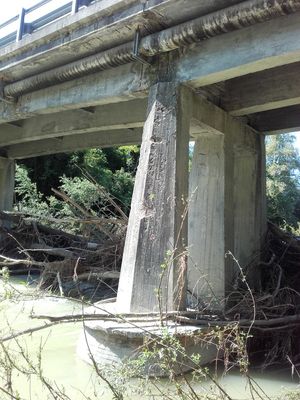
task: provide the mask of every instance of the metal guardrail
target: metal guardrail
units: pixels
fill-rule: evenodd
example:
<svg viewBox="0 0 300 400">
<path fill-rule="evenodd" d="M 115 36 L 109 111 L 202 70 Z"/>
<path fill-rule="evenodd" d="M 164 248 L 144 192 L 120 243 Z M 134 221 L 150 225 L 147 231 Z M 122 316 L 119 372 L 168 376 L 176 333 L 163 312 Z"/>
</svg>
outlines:
<svg viewBox="0 0 300 400">
<path fill-rule="evenodd" d="M 52 11 L 34 20 L 29 23 L 26 22 L 26 16 L 34 11 L 41 9 L 44 6 L 54 1 L 52 0 L 42 0 L 31 7 L 26 9 L 22 8 L 19 14 L 0 24 L 0 47 L 3 47 L 11 43 L 20 41 L 24 35 L 29 34 L 58 19 L 69 14 L 77 13 L 80 8 L 84 6 L 88 6 L 96 0 L 72 0 Z M 5 29 L 14 24 L 16 25 L 16 29 L 6 35 L 1 37 L 1 30 Z"/>
</svg>

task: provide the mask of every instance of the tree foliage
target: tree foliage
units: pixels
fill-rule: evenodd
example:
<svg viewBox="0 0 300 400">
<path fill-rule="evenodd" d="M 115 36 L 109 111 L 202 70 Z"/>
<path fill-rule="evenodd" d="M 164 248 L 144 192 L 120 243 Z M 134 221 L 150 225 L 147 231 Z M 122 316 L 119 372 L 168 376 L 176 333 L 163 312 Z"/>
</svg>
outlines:
<svg viewBox="0 0 300 400">
<path fill-rule="evenodd" d="M 96 195 L 93 191 L 91 183 L 84 177 L 85 173 L 89 174 L 99 185 L 104 187 L 116 200 L 125 212 L 129 212 L 135 174 L 139 157 L 139 146 L 124 146 L 118 148 L 98 149 L 98 148 L 66 154 L 59 154 L 51 156 L 38 157 L 22 161 L 21 165 L 26 168 L 19 168 L 17 171 L 17 183 L 16 192 L 18 199 L 27 204 L 27 208 L 33 206 L 33 204 L 29 205 L 29 193 L 32 202 L 47 203 L 51 202 L 52 207 L 59 209 L 58 203 L 56 203 L 51 189 L 62 189 L 77 202 L 83 202 L 85 206 L 92 207 L 92 204 L 95 200 Z"/>
<path fill-rule="evenodd" d="M 300 216 L 299 210 L 300 200 L 300 157 L 295 145 L 295 136 L 288 134 L 268 136 L 266 140 L 266 166 L 267 180 L 266 184 L 267 188 L 267 202 L 268 218 L 273 222 L 283 228 L 293 230 L 298 228 Z"/>
<path fill-rule="evenodd" d="M 68 216 L 75 212 L 68 205 L 64 205 L 54 197 L 51 188 L 61 189 L 71 198 L 87 209 L 93 211 L 101 208 L 100 199 L 94 185 L 84 175 L 86 171 L 98 184 L 106 189 L 116 200 L 127 214 L 129 211 L 135 175 L 139 157 L 139 146 L 125 146 L 124 147 L 103 149 L 93 149 L 66 154 L 58 154 L 53 156 L 39 157 L 28 160 L 22 162 L 23 168 L 17 168 L 16 187 L 16 193 L 23 209 L 34 211 L 39 214 L 47 213 L 54 213 L 59 216 Z M 299 230 L 300 212 L 300 157 L 295 145 L 295 136 L 288 134 L 270 136 L 266 137 L 267 206 L 269 219 L 282 228 L 292 230 Z"/>
</svg>

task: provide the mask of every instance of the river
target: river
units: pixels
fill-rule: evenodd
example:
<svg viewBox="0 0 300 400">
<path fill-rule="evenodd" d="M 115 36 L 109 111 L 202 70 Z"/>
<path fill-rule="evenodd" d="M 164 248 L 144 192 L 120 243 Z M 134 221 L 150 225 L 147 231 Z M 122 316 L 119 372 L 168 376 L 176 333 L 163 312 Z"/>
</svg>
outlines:
<svg viewBox="0 0 300 400">
<path fill-rule="evenodd" d="M 1 348 L 0 365 L 0 400 L 18 399 L 23 400 L 46 400 L 50 399 L 77 400 L 113 399 L 113 395 L 109 388 L 97 375 L 92 367 L 79 359 L 76 353 L 76 348 L 79 336 L 82 331 L 82 323 L 70 323 L 55 326 L 5 342 Z M 34 314 L 62 315 L 82 312 L 82 305 L 78 302 L 58 297 L 45 295 L 41 296 L 32 286 L 25 285 L 23 280 L 17 278 L 4 285 L 0 280 L 0 295 L 3 299 L 0 303 L 0 338 L 6 337 L 14 331 L 20 331 L 42 325 L 43 321 L 30 318 Z M 267 372 L 251 371 L 251 376 L 255 382 L 256 388 L 260 387 L 260 396 L 254 395 L 254 399 L 288 399 L 288 391 L 297 391 L 297 396 L 290 399 L 300 399 L 300 392 L 299 379 L 295 372 L 293 379 L 290 370 L 273 369 Z M 126 383 L 121 379 L 115 383 L 126 399 L 152 399 L 175 398 L 174 389 L 166 379 L 159 382 L 159 390 L 165 391 L 169 397 L 160 395 L 149 381 L 147 387 L 152 389 L 152 394 L 147 394 L 140 381 L 134 379 Z M 232 371 L 224 377 L 219 377 L 219 383 L 233 400 L 244 400 L 252 398 L 247 380 L 236 371 Z M 209 393 L 212 383 L 206 381 L 194 386 L 197 393 Z M 5 393 L 6 389 L 9 393 L 9 386 L 5 386 L 10 375 L 15 398 Z M 9 364 L 15 364 L 11 371 L 5 367 L 5 351 L 11 360 Z M 121 385 L 126 385 L 128 392 L 126 395 L 125 387 Z M 27 373 L 18 369 L 26 369 Z M 133 389 L 128 391 L 128 385 Z"/>
</svg>

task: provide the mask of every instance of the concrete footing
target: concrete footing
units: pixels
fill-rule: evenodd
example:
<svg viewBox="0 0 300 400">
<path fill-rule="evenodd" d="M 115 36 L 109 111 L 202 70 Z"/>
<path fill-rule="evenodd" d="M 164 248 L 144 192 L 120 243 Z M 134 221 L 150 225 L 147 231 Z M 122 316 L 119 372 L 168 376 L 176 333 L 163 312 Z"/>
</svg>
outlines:
<svg viewBox="0 0 300 400">
<path fill-rule="evenodd" d="M 200 356 L 200 365 L 211 363 L 216 357 L 217 353 L 217 349 L 214 344 L 204 345 L 199 338 L 204 329 L 208 329 L 197 326 L 186 326 L 170 321 L 161 322 L 157 317 L 141 317 L 139 318 L 131 316 L 118 322 L 114 320 L 98 320 L 85 322 L 85 328 L 79 340 L 77 350 L 79 357 L 88 363 L 92 363 L 92 359 L 100 366 L 108 366 L 117 368 L 122 364 L 139 359 L 144 349 L 153 351 L 153 356 L 149 357 L 144 363 L 138 363 L 139 367 L 136 373 L 148 376 L 168 376 L 171 371 L 177 374 L 191 370 L 195 365 L 191 359 L 193 355 Z M 100 304 L 102 313 L 104 308 L 110 314 L 118 315 L 116 311 L 116 303 L 109 303 L 104 305 Z M 165 368 L 163 364 L 167 363 L 168 356 L 163 352 L 164 350 L 173 354 L 173 349 L 176 354 L 176 361 L 171 362 L 170 368 Z M 184 349 L 183 352 L 176 350 L 176 343 L 172 349 L 172 343 L 175 337 L 177 343 Z M 89 315 L 91 312 L 99 313 L 99 309 L 97 305 L 88 310 Z"/>
</svg>

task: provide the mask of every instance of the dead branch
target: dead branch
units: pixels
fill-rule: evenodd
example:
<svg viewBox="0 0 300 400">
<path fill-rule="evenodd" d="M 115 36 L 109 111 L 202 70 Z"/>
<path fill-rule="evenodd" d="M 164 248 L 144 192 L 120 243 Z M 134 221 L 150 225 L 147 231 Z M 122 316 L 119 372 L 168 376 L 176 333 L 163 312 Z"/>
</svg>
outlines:
<svg viewBox="0 0 300 400">
<path fill-rule="evenodd" d="M 80 280 L 88 280 L 88 281 L 92 279 L 100 280 L 107 279 L 119 279 L 120 275 L 120 272 L 118 271 L 106 271 L 102 272 L 88 272 L 77 275 L 77 279 Z"/>
<path fill-rule="evenodd" d="M 74 254 L 69 250 L 61 248 L 53 248 L 44 244 L 40 244 L 34 243 L 29 247 L 31 248 L 26 250 L 29 252 L 41 252 L 61 257 L 70 259 L 74 258 Z"/>
</svg>

